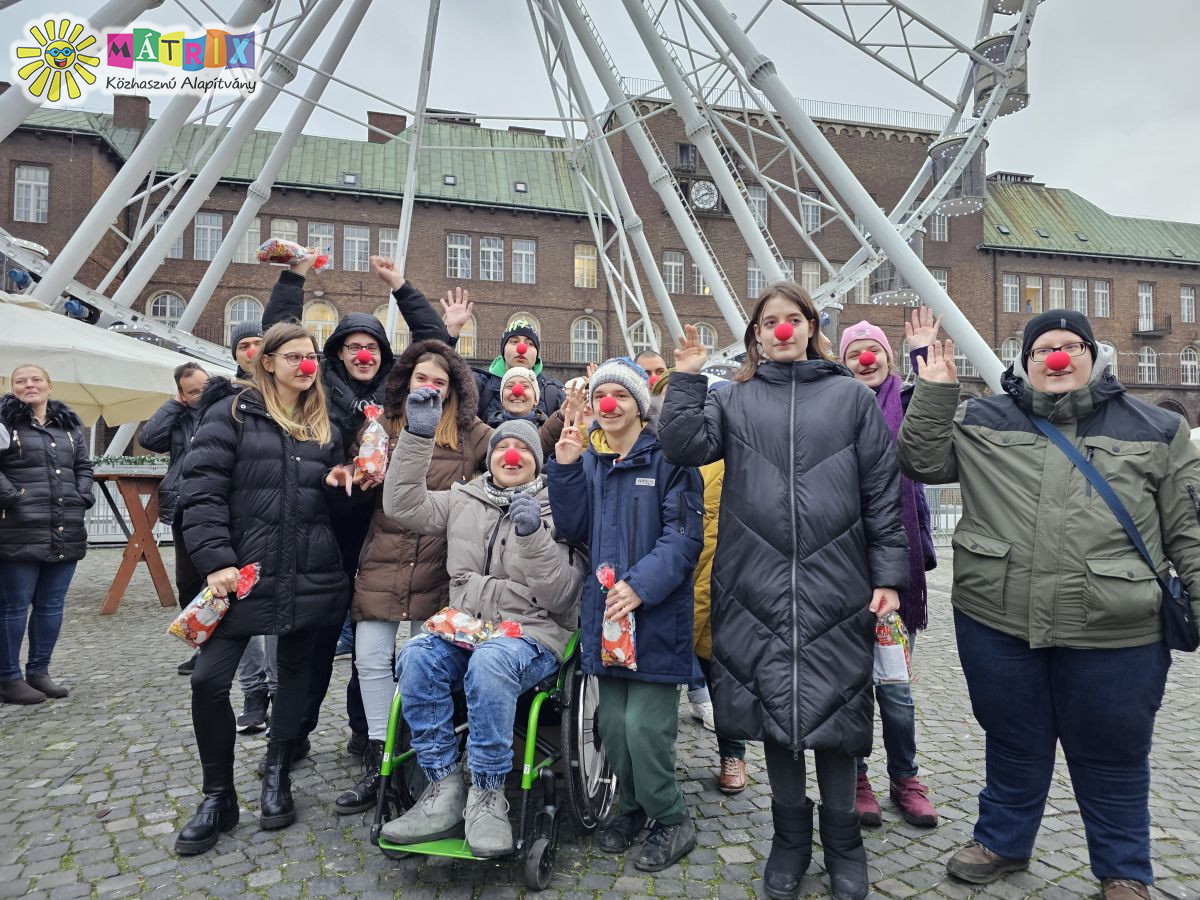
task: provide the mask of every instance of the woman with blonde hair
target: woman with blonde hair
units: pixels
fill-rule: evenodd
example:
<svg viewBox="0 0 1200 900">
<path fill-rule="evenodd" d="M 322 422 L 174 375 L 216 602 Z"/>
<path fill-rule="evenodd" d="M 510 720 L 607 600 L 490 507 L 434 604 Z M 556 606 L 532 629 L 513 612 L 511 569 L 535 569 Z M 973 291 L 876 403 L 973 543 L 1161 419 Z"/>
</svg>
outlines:
<svg viewBox="0 0 1200 900">
<path fill-rule="evenodd" d="M 331 472 L 342 461 L 341 438 L 329 418 L 318 369 L 321 357 L 311 335 L 299 325 L 281 323 L 269 328 L 253 364 L 253 383 L 212 379 L 201 400 L 203 417 L 185 461 L 182 496 L 183 532 L 189 554 L 215 594 L 224 597 L 236 589 L 239 567 L 259 563 L 260 578 L 248 595 L 234 602 L 211 638 L 202 646 L 192 677 L 192 716 L 203 773 L 204 801 L 176 839 L 176 851 L 184 856 L 211 850 L 220 834 L 238 824 L 238 806 L 233 777 L 235 722 L 229 696 L 232 678 L 251 635 L 278 634 L 278 682 L 261 796 L 260 823 L 264 829 L 283 828 L 296 820 L 288 775 L 304 709 L 314 637 L 318 629 L 340 621 L 345 614 L 348 587 L 331 524 L 331 507 L 338 495 Z"/>
</svg>

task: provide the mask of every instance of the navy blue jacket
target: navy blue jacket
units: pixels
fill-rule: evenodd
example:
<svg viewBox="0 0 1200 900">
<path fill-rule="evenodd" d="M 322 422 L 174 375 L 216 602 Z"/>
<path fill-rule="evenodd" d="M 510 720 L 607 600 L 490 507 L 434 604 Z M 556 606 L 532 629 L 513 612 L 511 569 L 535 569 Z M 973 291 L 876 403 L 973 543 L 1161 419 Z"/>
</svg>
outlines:
<svg viewBox="0 0 1200 900">
<path fill-rule="evenodd" d="M 588 544 L 592 574 L 585 582 L 581 610 L 582 662 L 584 673 L 660 683 L 686 683 L 691 680 L 693 653 L 693 573 L 701 551 L 703 523 L 702 482 L 697 469 L 672 465 L 667 459 L 651 426 L 647 426 L 624 459 L 597 448 L 599 429 L 592 432 L 590 445 L 578 463 L 563 466 L 551 460 L 547 466 L 550 502 L 556 529 L 567 542 Z M 637 670 L 601 666 L 600 649 L 605 596 L 593 571 L 606 562 L 614 567 L 618 580 L 625 580 L 644 602 L 635 610 Z"/>
</svg>

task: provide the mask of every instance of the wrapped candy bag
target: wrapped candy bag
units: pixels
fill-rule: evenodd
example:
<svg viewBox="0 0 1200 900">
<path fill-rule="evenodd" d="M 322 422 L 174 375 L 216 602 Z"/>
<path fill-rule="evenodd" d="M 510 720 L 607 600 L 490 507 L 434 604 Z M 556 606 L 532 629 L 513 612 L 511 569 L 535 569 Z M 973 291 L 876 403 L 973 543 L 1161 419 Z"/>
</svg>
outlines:
<svg viewBox="0 0 1200 900">
<path fill-rule="evenodd" d="M 205 587 L 176 618 L 166 632 L 177 637 L 197 649 L 209 639 L 230 607 L 230 597 L 216 597 L 210 588 Z M 244 598 L 258 582 L 262 564 L 254 563 L 240 568 L 235 594 L 238 599 Z"/>
<path fill-rule="evenodd" d="M 290 264 L 298 261 L 306 257 L 310 251 L 297 243 L 277 238 L 270 238 L 259 246 L 256 255 L 258 261 L 285 264 Z M 322 254 L 318 253 L 316 261 L 311 269 L 317 272 L 329 263 L 329 253 Z"/>
<path fill-rule="evenodd" d="M 636 671 L 636 622 L 633 612 L 628 612 L 616 621 L 603 621 L 600 655 L 602 665 L 608 667 L 621 667 Z M 596 569 L 596 576 L 606 596 L 615 583 L 615 570 L 610 564 L 604 563 Z"/>
<path fill-rule="evenodd" d="M 519 638 L 523 635 L 520 624 L 514 621 L 489 622 L 452 607 L 444 607 L 424 622 L 423 630 L 464 649 L 473 650 L 485 641 L 494 637 L 508 637 Z"/>
<path fill-rule="evenodd" d="M 911 681 L 911 652 L 909 636 L 902 619 L 897 613 L 893 612 L 876 622 L 876 640 L 874 654 L 873 680 L 875 684 L 898 683 L 907 683 Z"/>
<path fill-rule="evenodd" d="M 367 423 L 360 440 L 358 453 L 353 460 L 358 471 L 362 473 L 364 482 L 378 485 L 383 483 L 387 470 L 389 451 L 389 436 L 378 420 L 383 408 L 372 404 L 365 407 L 364 412 Z"/>
</svg>

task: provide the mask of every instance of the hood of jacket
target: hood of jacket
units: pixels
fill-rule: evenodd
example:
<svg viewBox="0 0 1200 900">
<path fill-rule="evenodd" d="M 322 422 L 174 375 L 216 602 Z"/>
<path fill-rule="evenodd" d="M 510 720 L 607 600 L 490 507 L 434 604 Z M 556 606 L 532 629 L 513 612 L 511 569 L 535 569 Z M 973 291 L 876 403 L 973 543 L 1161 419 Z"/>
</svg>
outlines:
<svg viewBox="0 0 1200 900">
<path fill-rule="evenodd" d="M 502 377 L 507 371 L 508 367 L 504 359 L 503 353 L 495 358 L 489 367 L 489 373 L 498 377 Z M 543 365 L 540 353 L 532 369 L 535 375 L 540 375 L 543 369 Z"/>
<path fill-rule="evenodd" d="M 343 316 L 323 347 L 326 365 L 322 373 L 327 386 L 334 390 L 333 382 L 337 382 L 355 397 L 367 397 L 375 393 L 388 376 L 395 362 L 395 358 L 382 323 L 373 314 L 361 313 L 350 313 Z M 350 376 L 339 354 L 348 336 L 357 332 L 369 333 L 379 343 L 381 361 L 379 370 L 370 381 L 360 382 Z"/>
<path fill-rule="evenodd" d="M 9 426 L 32 423 L 33 419 L 32 407 L 9 392 L 0 398 L 0 420 Z M 62 402 L 51 399 L 47 403 L 46 423 L 56 425 L 68 431 L 78 428 L 82 428 L 83 424 L 78 415 Z"/>
<path fill-rule="evenodd" d="M 251 386 L 249 382 L 234 381 L 224 376 L 213 376 L 207 382 L 201 396 L 197 409 L 201 418 L 210 407 L 222 400 L 236 395 Z"/>
<path fill-rule="evenodd" d="M 404 415 L 411 377 L 419 359 L 426 354 L 434 354 L 443 358 L 449 373 L 451 386 L 458 396 L 457 424 L 460 432 L 467 433 L 478 415 L 478 392 L 473 374 L 465 361 L 457 352 L 440 340 L 427 340 L 410 345 L 396 361 L 389 374 L 386 387 L 385 413 L 391 418 L 397 419 Z"/>
<path fill-rule="evenodd" d="M 854 377 L 849 369 L 841 363 L 826 359 L 806 360 L 792 362 L 767 362 L 760 364 L 754 376 L 772 384 L 785 384 L 792 381 L 809 382 L 832 376 Z"/>
<path fill-rule="evenodd" d="M 1001 380 L 1003 389 L 1026 412 L 1041 416 L 1053 422 L 1060 423 L 1071 421 L 1087 415 L 1103 403 L 1124 393 L 1126 389 L 1108 370 L 1115 352 L 1108 346 L 1100 344 L 1088 384 L 1064 394 L 1034 390 L 1020 357 L 1003 374 Z"/>
</svg>

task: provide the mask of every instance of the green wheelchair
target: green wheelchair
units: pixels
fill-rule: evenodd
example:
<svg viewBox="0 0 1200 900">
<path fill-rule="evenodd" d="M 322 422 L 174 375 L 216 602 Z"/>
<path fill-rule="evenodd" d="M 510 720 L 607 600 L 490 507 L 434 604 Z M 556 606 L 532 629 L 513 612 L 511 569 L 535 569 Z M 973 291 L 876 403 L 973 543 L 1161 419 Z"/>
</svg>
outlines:
<svg viewBox="0 0 1200 900">
<path fill-rule="evenodd" d="M 582 672 L 577 631 L 568 644 L 559 671 L 520 697 L 514 731 L 514 744 L 522 740 L 519 825 L 514 829 L 514 859 L 523 863 L 526 884 L 534 891 L 545 890 L 553 876 L 561 812 L 558 801 L 560 777 L 565 788 L 567 808 L 576 825 L 585 833 L 593 831 L 609 814 L 616 794 L 616 780 L 601 744 L 598 726 L 598 687 L 595 678 Z M 428 784 L 411 748 L 409 731 L 402 714 L 402 699 L 398 690 L 392 702 L 380 773 L 381 781 L 370 837 L 387 857 L 400 858 L 412 854 L 476 860 L 463 836 L 415 844 L 393 844 L 381 835 L 383 825 L 412 806 Z M 463 698 L 456 696 L 455 732 L 462 750 L 468 729 Z M 546 738 L 546 731 L 557 731 L 557 747 Z M 535 782 L 539 789 L 536 803 L 533 795 Z"/>
</svg>

